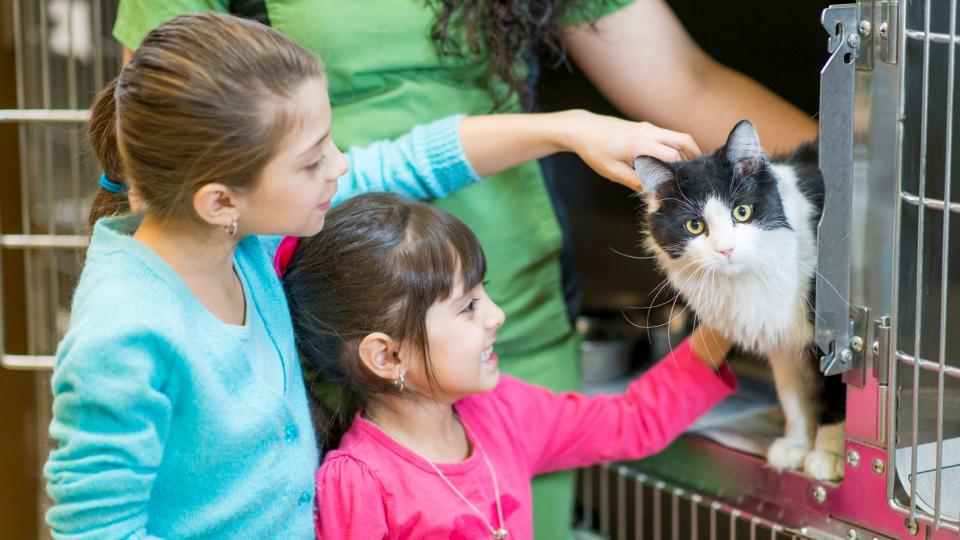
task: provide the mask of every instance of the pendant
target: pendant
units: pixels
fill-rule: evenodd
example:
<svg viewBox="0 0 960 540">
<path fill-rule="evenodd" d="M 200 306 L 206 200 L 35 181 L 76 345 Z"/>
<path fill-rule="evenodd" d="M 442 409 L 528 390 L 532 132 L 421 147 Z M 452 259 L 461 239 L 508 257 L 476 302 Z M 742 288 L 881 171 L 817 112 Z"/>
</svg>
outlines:
<svg viewBox="0 0 960 540">
<path fill-rule="evenodd" d="M 508 531 L 502 527 L 492 532 L 494 533 L 493 534 L 493 538 L 497 540 L 500 540 L 504 539 L 508 537 Z"/>
</svg>

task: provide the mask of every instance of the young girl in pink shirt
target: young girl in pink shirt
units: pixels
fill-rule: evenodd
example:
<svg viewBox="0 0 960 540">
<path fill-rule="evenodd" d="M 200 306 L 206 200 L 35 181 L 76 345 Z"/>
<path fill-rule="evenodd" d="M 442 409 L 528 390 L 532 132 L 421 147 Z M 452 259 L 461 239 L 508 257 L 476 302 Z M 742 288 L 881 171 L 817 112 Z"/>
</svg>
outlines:
<svg viewBox="0 0 960 540">
<path fill-rule="evenodd" d="M 615 460 L 637 459 L 660 451 L 693 421 L 735 389 L 735 378 L 724 360 L 730 344 L 703 326 L 662 361 L 630 384 L 625 394 L 591 397 L 578 393 L 554 393 L 499 373 L 495 348 L 497 330 L 504 322 L 503 312 L 484 292 L 485 257 L 476 237 L 459 219 L 440 209 L 382 193 L 358 196 L 331 211 L 322 233 L 308 239 L 285 241 L 278 254 L 302 360 L 337 395 L 327 395 L 314 411 L 316 427 L 328 451 L 316 476 L 317 536 L 328 539 L 363 538 L 524 539 L 533 538 L 530 479 L 539 473 Z"/>
</svg>

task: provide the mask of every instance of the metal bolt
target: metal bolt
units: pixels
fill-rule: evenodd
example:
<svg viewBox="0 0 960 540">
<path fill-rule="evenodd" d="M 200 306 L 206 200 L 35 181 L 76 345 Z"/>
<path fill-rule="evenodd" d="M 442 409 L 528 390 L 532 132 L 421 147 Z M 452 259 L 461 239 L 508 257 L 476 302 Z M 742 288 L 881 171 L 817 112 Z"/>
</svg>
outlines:
<svg viewBox="0 0 960 540">
<path fill-rule="evenodd" d="M 854 34 L 848 35 L 847 42 L 848 46 L 852 48 L 856 48 L 860 46 L 861 42 L 861 38 L 859 34 Z"/>
<path fill-rule="evenodd" d="M 852 450 L 847 453 L 846 458 L 847 463 L 852 467 L 856 468 L 860 462 L 860 458 L 859 454 L 854 450 Z"/>
<path fill-rule="evenodd" d="M 883 461 L 879 458 L 874 458 L 872 461 L 872 468 L 875 473 L 879 475 L 883 474 L 885 469 L 885 465 Z"/>
<path fill-rule="evenodd" d="M 859 540 L 860 536 L 859 532 L 855 529 L 850 528 L 848 531 L 846 537 L 850 540 Z"/>
<path fill-rule="evenodd" d="M 880 353 L 880 342 L 875 340 L 872 346 L 872 351 L 875 357 L 879 357 Z"/>
<path fill-rule="evenodd" d="M 851 350 L 847 348 L 843 348 L 839 353 L 838 358 L 841 364 L 846 364 L 852 361 L 853 357 L 853 354 Z"/>
<path fill-rule="evenodd" d="M 812 494 L 814 499 L 819 503 L 823 503 L 826 499 L 827 494 L 824 487 L 817 485 L 813 490 Z"/>
<path fill-rule="evenodd" d="M 917 535 L 919 531 L 919 526 L 917 520 L 910 518 L 905 519 L 905 526 L 910 535 L 913 536 Z"/>
<path fill-rule="evenodd" d="M 863 351 L 864 342 L 861 336 L 853 336 L 851 343 L 851 347 L 854 352 L 859 353 Z"/>
<path fill-rule="evenodd" d="M 884 22 L 880 26 L 878 30 L 879 36 L 883 39 L 887 39 L 888 29 L 888 23 Z"/>
<path fill-rule="evenodd" d="M 870 21 L 864 20 L 859 23 L 859 30 L 860 34 L 864 37 L 869 37 L 872 31 L 872 26 Z"/>
</svg>

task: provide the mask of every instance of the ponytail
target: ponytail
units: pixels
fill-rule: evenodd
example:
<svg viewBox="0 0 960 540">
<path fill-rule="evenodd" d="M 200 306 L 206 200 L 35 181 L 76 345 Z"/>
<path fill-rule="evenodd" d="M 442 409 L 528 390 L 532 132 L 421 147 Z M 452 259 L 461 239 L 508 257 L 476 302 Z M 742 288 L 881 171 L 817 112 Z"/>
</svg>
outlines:
<svg viewBox="0 0 960 540">
<path fill-rule="evenodd" d="M 97 95 L 91 108 L 91 116 L 87 124 L 87 136 L 94 155 L 107 178 L 112 182 L 124 184 L 123 165 L 117 140 L 117 114 L 115 96 L 116 78 L 107 84 Z M 130 212 L 130 207 L 127 193 L 114 193 L 102 188 L 95 195 L 88 217 L 88 223 L 91 228 L 102 217 Z"/>
<path fill-rule="evenodd" d="M 309 365 L 303 362 L 309 397 L 311 411 L 319 445 L 326 451 L 338 448 L 344 434 L 349 430 L 356 415 L 365 405 L 364 397 L 359 393 L 351 388 L 345 381 L 334 381 L 312 374 Z"/>
</svg>

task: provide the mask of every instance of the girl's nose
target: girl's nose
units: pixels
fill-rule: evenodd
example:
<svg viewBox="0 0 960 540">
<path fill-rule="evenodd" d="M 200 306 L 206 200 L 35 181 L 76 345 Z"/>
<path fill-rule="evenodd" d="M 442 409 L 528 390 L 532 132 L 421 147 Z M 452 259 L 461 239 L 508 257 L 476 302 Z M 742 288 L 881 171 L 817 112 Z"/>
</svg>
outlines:
<svg viewBox="0 0 960 540">
<path fill-rule="evenodd" d="M 496 304 L 492 303 L 493 308 L 487 320 L 487 327 L 495 329 L 501 327 L 504 323 L 505 319 L 505 315 L 502 309 Z"/>
<path fill-rule="evenodd" d="M 334 172 L 328 180 L 334 182 L 338 181 L 338 179 L 346 174 L 349 169 L 349 162 L 344 154 L 337 149 L 335 158 L 337 167 L 330 167 Z"/>
</svg>

